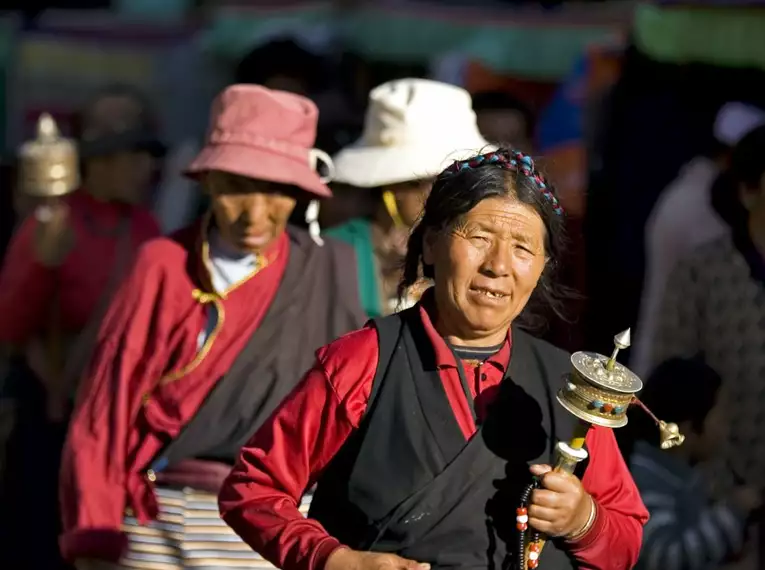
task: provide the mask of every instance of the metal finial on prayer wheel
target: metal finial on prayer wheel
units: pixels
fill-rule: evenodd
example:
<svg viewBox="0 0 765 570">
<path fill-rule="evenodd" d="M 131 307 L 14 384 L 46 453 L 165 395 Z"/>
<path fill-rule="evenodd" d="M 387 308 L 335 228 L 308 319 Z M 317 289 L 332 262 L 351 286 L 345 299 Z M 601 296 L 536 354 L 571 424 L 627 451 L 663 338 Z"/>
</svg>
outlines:
<svg viewBox="0 0 765 570">
<path fill-rule="evenodd" d="M 614 337 L 614 341 L 615 347 L 610 358 L 606 364 L 606 369 L 610 371 L 614 369 L 618 352 L 629 347 L 631 343 L 631 333 L 629 328 Z"/>
<path fill-rule="evenodd" d="M 79 170 L 79 159 L 76 144 L 72 141 L 61 136 L 54 120 L 48 113 L 43 113 L 38 120 L 36 138 L 22 144 L 18 153 L 21 190 L 28 195 L 38 197 L 55 197 L 65 195 L 77 189 L 80 183 Z"/>
</svg>

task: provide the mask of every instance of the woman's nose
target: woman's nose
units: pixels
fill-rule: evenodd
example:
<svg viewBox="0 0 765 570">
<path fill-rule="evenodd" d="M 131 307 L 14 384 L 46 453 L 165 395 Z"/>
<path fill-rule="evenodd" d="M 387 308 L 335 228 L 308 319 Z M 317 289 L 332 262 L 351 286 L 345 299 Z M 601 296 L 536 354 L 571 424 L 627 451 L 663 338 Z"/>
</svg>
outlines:
<svg viewBox="0 0 765 570">
<path fill-rule="evenodd" d="M 503 277 L 509 275 L 512 261 L 512 248 L 506 244 L 496 243 L 488 253 L 484 261 L 482 269 L 488 274 L 494 277 Z"/>
<path fill-rule="evenodd" d="M 245 219 L 249 224 L 256 225 L 261 222 L 265 221 L 268 217 L 268 205 L 269 203 L 267 194 L 257 193 L 253 193 L 249 198 L 244 214 L 245 214 Z"/>
</svg>

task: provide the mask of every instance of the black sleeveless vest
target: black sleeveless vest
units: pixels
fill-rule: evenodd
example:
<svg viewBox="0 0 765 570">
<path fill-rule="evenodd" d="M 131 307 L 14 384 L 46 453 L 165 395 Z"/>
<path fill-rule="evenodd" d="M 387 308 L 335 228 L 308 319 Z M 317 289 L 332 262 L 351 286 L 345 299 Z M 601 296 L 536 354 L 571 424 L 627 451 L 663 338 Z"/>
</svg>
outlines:
<svg viewBox="0 0 765 570">
<path fill-rule="evenodd" d="M 321 522 L 328 532 L 353 549 L 395 553 L 439 568 L 470 569 L 506 569 L 516 567 L 518 535 L 514 515 L 522 490 L 531 480 L 529 465 L 536 462 L 553 464 L 556 440 L 571 438 L 576 419 L 555 402 L 554 395 L 571 364 L 565 353 L 514 328 L 512 335 L 512 354 L 508 371 L 499 388 L 499 393 L 484 422 L 467 443 L 453 414 L 436 367 L 433 348 L 421 321 L 417 306 L 401 313 L 373 321 L 379 334 L 380 359 L 368 407 L 360 428 L 355 431 L 319 479 L 309 516 Z M 577 567 L 556 540 L 545 547 L 541 560 L 544 570 L 562 570 Z"/>
</svg>

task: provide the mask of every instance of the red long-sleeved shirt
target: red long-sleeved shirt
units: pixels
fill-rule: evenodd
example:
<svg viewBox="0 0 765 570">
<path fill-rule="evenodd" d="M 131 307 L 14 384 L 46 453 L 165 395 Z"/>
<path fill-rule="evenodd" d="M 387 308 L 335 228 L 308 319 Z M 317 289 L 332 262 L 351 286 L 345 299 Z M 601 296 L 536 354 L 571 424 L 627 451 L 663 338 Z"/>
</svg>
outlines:
<svg viewBox="0 0 765 570">
<path fill-rule="evenodd" d="M 352 432 L 358 427 L 367 405 L 379 357 L 377 334 L 372 326 L 344 336 L 317 352 L 317 362 L 300 384 L 242 450 L 239 460 L 220 493 L 220 508 L 224 519 L 243 539 L 277 567 L 298 570 L 321 570 L 328 556 L 341 545 L 317 521 L 304 518 L 297 509 L 302 494 L 318 477 Z M 591 460 L 581 482 L 597 504 L 597 517 L 589 533 L 568 547 L 582 568 L 596 570 L 624 570 L 636 564 L 642 539 L 642 527 L 649 517 L 618 449 L 612 430 L 593 426 L 586 438 Z M 467 440 L 476 430 L 467 399 L 462 389 L 454 355 L 435 330 L 426 310 L 420 305 L 422 319 L 434 349 L 444 388 L 456 418 Z M 488 403 L 496 396 L 511 352 L 510 338 L 500 352 L 483 364 L 474 367 L 464 362 L 479 419 L 484 414 Z"/>
<path fill-rule="evenodd" d="M 12 238 L 0 276 L 0 342 L 21 345 L 45 333 L 50 325 L 51 311 L 55 290 L 59 297 L 61 325 L 62 332 L 77 333 L 85 327 L 110 279 L 119 236 L 111 234 L 107 228 L 116 228 L 121 216 L 126 213 L 130 214 L 131 254 L 143 243 L 160 235 L 159 227 L 149 210 L 144 208 L 97 200 L 84 191 L 78 191 L 66 198 L 75 239 L 74 247 L 59 268 L 45 267 L 37 261 L 34 249 L 34 234 L 38 223 L 33 215 L 24 220 Z"/>
<path fill-rule="evenodd" d="M 126 547 L 126 539 L 120 529 L 127 506 L 143 524 L 157 515 L 157 507 L 152 484 L 143 473 L 167 440 L 177 436 L 221 377 L 228 370 L 262 320 L 279 287 L 289 254 L 289 240 L 285 233 L 265 254 L 269 261 L 263 269 L 218 295 L 200 296 L 199 291 L 210 291 L 208 270 L 205 263 L 203 226 L 199 224 L 174 236 L 151 240 L 139 252 L 130 274 L 116 294 L 99 332 L 99 341 L 80 392 L 80 399 L 72 418 L 62 460 L 60 487 L 63 533 L 60 542 L 63 555 L 69 562 L 81 557 L 117 561 Z M 218 318 L 200 350 L 199 336 L 207 327 L 212 305 Z"/>
</svg>

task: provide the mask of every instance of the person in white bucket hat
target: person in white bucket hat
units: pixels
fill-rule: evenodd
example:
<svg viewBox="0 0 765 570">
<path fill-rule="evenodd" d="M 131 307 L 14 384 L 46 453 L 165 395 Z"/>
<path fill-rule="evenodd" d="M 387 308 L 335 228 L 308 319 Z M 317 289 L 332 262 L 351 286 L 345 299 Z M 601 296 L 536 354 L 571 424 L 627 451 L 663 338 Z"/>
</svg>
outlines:
<svg viewBox="0 0 765 570">
<path fill-rule="evenodd" d="M 418 217 L 435 176 L 453 161 L 474 155 L 480 151 L 493 149 L 479 132 L 470 94 L 460 87 L 430 80 L 407 78 L 384 83 L 371 91 L 362 137 L 333 156 L 336 182 L 372 192 L 372 206 L 368 216 L 355 218 L 324 233 L 354 245 L 357 257 L 362 304 L 370 317 L 380 316 L 405 307 L 417 299 L 399 300 L 396 291 L 409 230 Z"/>
</svg>

